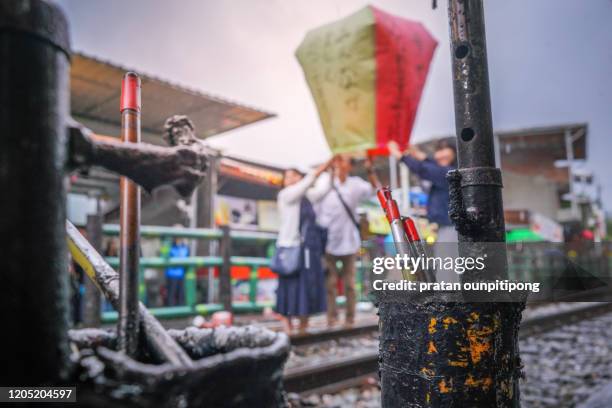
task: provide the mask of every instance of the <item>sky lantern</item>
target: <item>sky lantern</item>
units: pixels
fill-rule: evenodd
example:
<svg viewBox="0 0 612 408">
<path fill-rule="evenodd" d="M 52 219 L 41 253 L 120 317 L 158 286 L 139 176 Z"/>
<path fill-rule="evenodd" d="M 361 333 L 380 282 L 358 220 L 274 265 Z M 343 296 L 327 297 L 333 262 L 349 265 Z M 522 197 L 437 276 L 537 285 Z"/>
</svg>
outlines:
<svg viewBox="0 0 612 408">
<path fill-rule="evenodd" d="M 333 153 L 352 152 L 385 147 L 388 141 L 396 140 L 403 149 L 408 145 L 422 91 L 437 42 L 421 23 L 395 16 L 371 6 L 366 7 L 342 19 L 322 26 L 308 32 L 296 52 L 315 102 L 326 138 Z"/>
</svg>

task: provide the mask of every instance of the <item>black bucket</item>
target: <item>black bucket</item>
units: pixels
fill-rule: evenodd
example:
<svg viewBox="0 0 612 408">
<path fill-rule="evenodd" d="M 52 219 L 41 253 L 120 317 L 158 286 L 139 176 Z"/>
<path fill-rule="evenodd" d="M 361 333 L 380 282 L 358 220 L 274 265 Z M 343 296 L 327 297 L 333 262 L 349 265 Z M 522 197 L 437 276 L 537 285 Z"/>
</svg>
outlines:
<svg viewBox="0 0 612 408">
<path fill-rule="evenodd" d="M 192 367 L 183 367 L 167 364 L 142 363 L 115 351 L 116 337 L 115 332 L 96 329 L 72 330 L 69 334 L 74 351 L 74 360 L 77 365 L 77 397 L 79 406 L 109 407 L 286 407 L 282 383 L 283 367 L 290 349 L 289 338 L 284 334 L 252 326 L 238 327 L 203 329 L 169 330 L 170 334 L 195 362 Z"/>
</svg>

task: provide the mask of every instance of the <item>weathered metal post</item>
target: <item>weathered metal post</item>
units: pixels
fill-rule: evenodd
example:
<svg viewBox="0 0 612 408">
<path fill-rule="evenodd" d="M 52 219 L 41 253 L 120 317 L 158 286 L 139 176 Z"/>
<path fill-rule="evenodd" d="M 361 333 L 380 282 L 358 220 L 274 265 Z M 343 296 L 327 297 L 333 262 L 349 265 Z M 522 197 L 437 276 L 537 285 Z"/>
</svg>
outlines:
<svg viewBox="0 0 612 408">
<path fill-rule="evenodd" d="M 138 293 L 140 246 L 140 187 L 123 175 L 120 180 L 120 295 L 118 333 L 118 348 L 132 357 L 136 355 L 138 347 L 139 331 L 139 316 L 138 312 L 139 302 Z M 121 114 L 121 138 L 122 142 L 139 143 L 141 138 L 140 131 L 140 78 L 135 74 L 129 72 L 123 77 L 120 108 Z"/>
<path fill-rule="evenodd" d="M 66 227 L 68 239 L 68 246 L 73 258 L 84 270 L 91 282 L 97 286 L 114 307 L 118 308 L 120 300 L 119 276 L 89 242 L 81 235 L 76 227 L 67 220 Z M 192 362 L 188 355 L 172 340 L 167 332 L 150 312 L 143 305 L 139 304 L 139 314 L 141 327 L 150 351 L 158 362 L 168 362 L 174 365 L 192 366 Z"/>
<path fill-rule="evenodd" d="M 219 271 L 219 302 L 223 305 L 223 309 L 232 312 L 232 297 L 231 274 L 231 245 L 230 228 L 226 224 L 225 226 L 221 226 L 222 234 L 220 245 L 220 250 L 223 263 Z"/>
<path fill-rule="evenodd" d="M 521 372 L 518 348 L 518 329 L 524 304 L 519 302 L 498 302 L 499 298 L 482 298 L 480 293 L 424 293 L 413 296 L 396 296 L 386 293 L 381 294 L 379 307 L 381 336 L 380 345 L 380 371 L 382 390 L 382 403 L 384 407 L 408 406 L 415 407 L 519 407 L 518 380 Z M 473 270 L 461 276 L 462 283 L 473 281 L 488 281 L 507 278 L 504 220 L 501 193 L 501 174 L 495 163 L 484 24 L 483 0 L 449 0 L 449 14 L 459 169 L 448 176 L 451 193 L 449 213 L 459 233 L 459 256 L 464 257 L 485 257 L 484 271 Z"/>
<path fill-rule="evenodd" d="M 197 203 L 197 227 L 204 228 L 211 228 L 215 226 L 214 217 L 214 198 L 217 192 L 218 186 L 218 177 L 221 155 L 217 152 L 209 156 L 209 164 L 207 178 L 196 191 Z M 195 254 L 199 256 L 206 256 L 215 253 L 219 247 L 219 243 L 213 240 L 209 241 L 198 240 L 196 246 L 196 250 Z M 207 267 L 207 300 L 210 304 L 215 297 L 214 284 L 214 267 Z"/>
<path fill-rule="evenodd" d="M 458 170 L 449 173 L 448 177 L 451 194 L 449 214 L 455 225 L 459 235 L 459 255 L 463 257 L 485 257 L 485 268 L 480 272 L 474 270 L 460 277 L 462 282 L 481 281 L 492 281 L 508 278 L 501 172 L 496 166 L 495 139 L 492 122 L 483 0 L 450 0 L 448 9 L 455 110 L 455 118 L 458 153 Z M 469 303 L 461 304 L 463 320 L 459 320 L 460 324 L 469 328 L 466 333 L 470 346 L 471 362 L 464 371 L 458 371 L 464 384 L 455 393 L 454 402 L 463 405 L 495 407 L 519 407 L 520 359 L 518 345 L 518 331 L 524 302 L 509 299 L 507 294 L 500 293 L 486 297 L 479 293 L 474 295 L 466 294 L 465 298 L 488 303 Z"/>
<path fill-rule="evenodd" d="M 0 202 L 3 259 L 0 273 L 2 328 L 4 346 L 0 362 L 0 382 L 4 385 L 33 385 L 57 383 L 66 377 L 68 369 L 68 343 L 67 254 L 64 236 L 65 204 L 65 191 L 63 183 L 63 172 L 66 155 L 66 120 L 69 116 L 69 89 L 70 49 L 67 20 L 58 7 L 46 1 L 30 1 L 9 0 L 0 2 L 0 124 L 0 187 L 3 197 Z"/>
<path fill-rule="evenodd" d="M 449 175 L 450 186 L 456 194 L 451 201 L 450 214 L 459 233 L 459 241 L 466 244 L 460 246 L 465 255 L 482 256 L 484 247 L 479 243 L 496 242 L 505 242 L 505 229 L 501 189 L 502 185 L 500 169 L 496 168 L 490 97 L 483 7 L 482 0 L 450 0 L 449 5 L 449 16 L 453 81 L 458 158 L 458 170 Z M 487 259 L 487 268 L 484 273 L 489 278 L 494 277 L 507 278 L 507 263 L 504 251 L 495 251 L 496 257 Z"/>
<path fill-rule="evenodd" d="M 97 287 L 91 279 L 84 279 L 85 293 L 83 319 L 83 323 L 85 327 L 99 327 L 101 323 L 101 295 Z M 88 215 L 86 227 L 87 238 L 90 243 L 98 252 L 102 253 L 103 223 L 102 216 L 98 209 L 97 213 Z M 99 197 L 98 200 L 98 208 L 99 206 Z"/>
</svg>

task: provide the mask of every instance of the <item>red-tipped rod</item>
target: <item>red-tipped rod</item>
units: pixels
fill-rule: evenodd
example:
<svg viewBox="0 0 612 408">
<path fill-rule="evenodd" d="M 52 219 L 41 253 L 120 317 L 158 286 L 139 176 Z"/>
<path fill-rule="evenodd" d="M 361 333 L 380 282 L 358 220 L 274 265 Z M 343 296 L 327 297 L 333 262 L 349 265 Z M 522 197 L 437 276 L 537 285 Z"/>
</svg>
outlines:
<svg viewBox="0 0 612 408">
<path fill-rule="evenodd" d="M 410 217 L 406 216 L 402 216 L 402 220 L 403 228 L 408 238 L 408 240 L 411 244 L 413 251 L 413 255 L 416 257 L 423 256 L 425 255 L 424 250 L 421 245 L 420 239 L 418 231 L 414 222 Z"/>
<path fill-rule="evenodd" d="M 118 338 L 118 349 L 130 356 L 135 357 L 138 350 L 139 328 L 139 310 L 138 287 L 140 244 L 140 188 L 126 177 L 120 177 L 120 268 Z M 121 140 L 124 142 L 139 143 L 141 138 L 140 111 L 140 98 L 141 86 L 140 79 L 136 74 L 129 72 L 123 77 L 120 102 L 121 122 Z"/>
<path fill-rule="evenodd" d="M 426 254 L 424 246 L 415 223 L 413 219 L 407 216 L 402 218 L 403 227 L 410 242 L 416 253 L 416 256 L 426 256 Z M 435 278 L 430 271 L 424 271 L 424 276 L 427 281 L 431 282 L 435 282 Z"/>
<path fill-rule="evenodd" d="M 414 222 L 410 217 L 406 216 L 402 218 L 404 228 L 408 237 L 408 238 L 411 242 L 420 241 L 420 237 L 418 231 Z"/>
<path fill-rule="evenodd" d="M 390 225 L 392 234 L 392 235 L 397 248 L 400 243 L 404 248 L 408 241 L 401 222 L 401 216 L 396 201 L 392 199 L 391 192 L 386 186 L 378 190 L 377 195 Z M 405 250 L 401 250 L 398 248 L 398 253 L 404 254 Z"/>
<path fill-rule="evenodd" d="M 377 191 L 377 195 L 384 212 L 387 215 L 388 202 L 393 200 L 392 197 L 391 191 L 390 191 L 389 187 L 382 187 Z"/>
</svg>

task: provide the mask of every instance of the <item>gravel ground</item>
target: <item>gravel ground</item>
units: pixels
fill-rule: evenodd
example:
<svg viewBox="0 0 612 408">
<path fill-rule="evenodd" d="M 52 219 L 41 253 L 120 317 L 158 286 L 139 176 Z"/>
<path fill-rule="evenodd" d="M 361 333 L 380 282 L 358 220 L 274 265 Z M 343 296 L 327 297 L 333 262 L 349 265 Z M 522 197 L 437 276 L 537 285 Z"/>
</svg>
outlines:
<svg viewBox="0 0 612 408">
<path fill-rule="evenodd" d="M 540 317 L 562 312 L 578 308 L 587 306 L 593 304 L 590 302 L 557 302 L 559 303 L 543 304 L 537 303 L 529 305 L 523 312 L 522 319 L 523 321 L 527 319 Z"/>
<path fill-rule="evenodd" d="M 333 358 L 339 358 L 347 356 L 354 355 L 357 351 L 361 352 L 366 351 L 378 351 L 378 333 L 374 332 L 363 336 L 343 338 L 321 342 L 305 346 L 293 347 L 288 360 L 285 366 L 286 369 L 302 366 L 306 364 L 313 364 L 327 361 Z"/>
<path fill-rule="evenodd" d="M 521 389 L 523 406 L 531 408 L 566 407 L 573 407 L 582 402 L 592 394 L 612 380 L 612 313 L 594 319 L 567 326 L 536 336 L 525 339 L 520 342 L 521 356 L 523 360 L 525 377 L 521 382 Z"/>
<path fill-rule="evenodd" d="M 588 320 L 524 339 L 520 341 L 521 356 L 524 364 L 524 377 L 521 381 L 521 400 L 523 408 L 572 408 L 583 402 L 591 395 L 612 381 L 612 314 L 608 314 L 592 320 Z M 378 346 L 377 334 L 330 341 L 313 345 L 294 348 L 286 366 L 293 367 L 348 355 L 367 350 L 376 350 Z M 314 395 L 301 399 L 295 394 L 289 396 L 292 407 L 380 407 L 380 391 L 375 387 L 369 385 L 361 388 L 351 388 L 337 394 Z M 536 317 L 567 310 L 573 307 L 584 306 L 584 303 L 561 303 L 528 309 L 524 314 L 524 319 Z"/>
<path fill-rule="evenodd" d="M 333 407 L 380 408 L 380 391 L 377 387 L 367 386 L 369 387 L 351 388 L 337 394 L 312 395 L 305 398 L 301 398 L 296 394 L 289 394 L 288 399 L 292 407 Z"/>
</svg>

